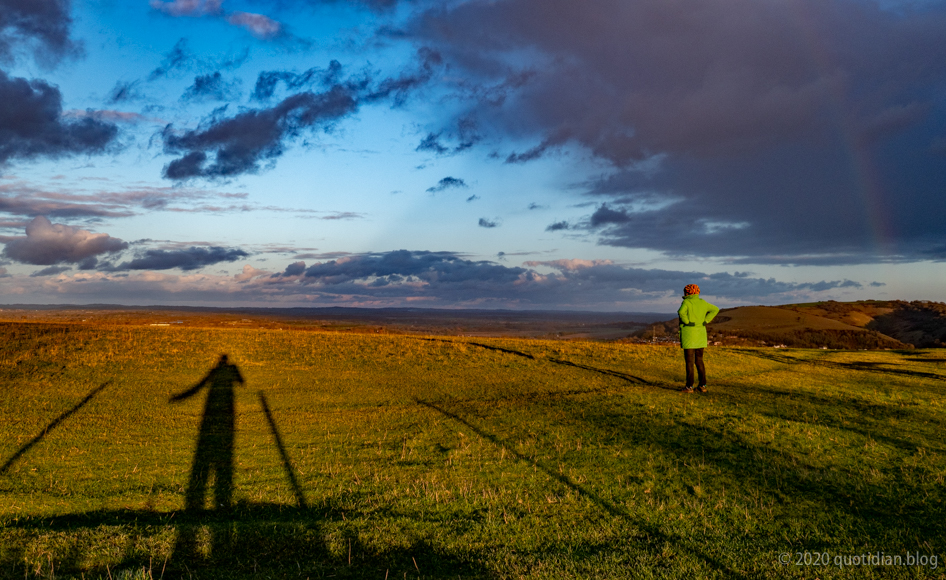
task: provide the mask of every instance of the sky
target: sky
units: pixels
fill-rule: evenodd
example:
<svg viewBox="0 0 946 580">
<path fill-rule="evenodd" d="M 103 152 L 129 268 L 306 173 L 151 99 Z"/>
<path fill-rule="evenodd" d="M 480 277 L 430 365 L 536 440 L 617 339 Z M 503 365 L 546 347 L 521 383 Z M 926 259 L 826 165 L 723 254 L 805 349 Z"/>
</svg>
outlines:
<svg viewBox="0 0 946 580">
<path fill-rule="evenodd" d="M 687 283 L 699 284 L 704 298 L 722 306 L 858 299 L 946 300 L 946 1 L 782 0 L 0 0 L 0 303 L 296 307 L 395 307 L 673 312 Z"/>
</svg>

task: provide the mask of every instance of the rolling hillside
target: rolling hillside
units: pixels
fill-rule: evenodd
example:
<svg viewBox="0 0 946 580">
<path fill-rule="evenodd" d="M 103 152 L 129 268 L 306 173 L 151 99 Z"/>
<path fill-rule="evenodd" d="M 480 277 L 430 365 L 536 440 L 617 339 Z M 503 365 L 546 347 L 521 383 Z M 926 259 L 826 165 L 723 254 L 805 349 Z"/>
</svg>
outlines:
<svg viewBox="0 0 946 580">
<path fill-rule="evenodd" d="M 719 345 L 776 346 L 807 348 L 853 349 L 882 349 L 929 348 L 946 346 L 946 304 L 931 302 L 878 301 L 842 302 L 828 301 L 824 302 L 775 306 L 746 306 L 722 310 L 708 328 L 710 341 Z M 638 340 L 666 341 L 675 338 L 677 332 L 676 319 L 653 324 L 634 335 Z"/>
</svg>

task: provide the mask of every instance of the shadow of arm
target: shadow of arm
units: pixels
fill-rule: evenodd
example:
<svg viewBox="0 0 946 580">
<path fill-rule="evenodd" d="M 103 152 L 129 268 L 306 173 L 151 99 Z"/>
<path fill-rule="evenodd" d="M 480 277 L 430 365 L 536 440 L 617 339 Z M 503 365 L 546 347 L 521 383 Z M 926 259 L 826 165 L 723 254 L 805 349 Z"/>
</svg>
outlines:
<svg viewBox="0 0 946 580">
<path fill-rule="evenodd" d="M 187 390 L 172 396 L 168 399 L 170 403 L 181 401 L 186 399 L 192 396 L 198 392 L 204 385 L 208 383 L 209 376 L 204 379 L 191 388 Z"/>
</svg>

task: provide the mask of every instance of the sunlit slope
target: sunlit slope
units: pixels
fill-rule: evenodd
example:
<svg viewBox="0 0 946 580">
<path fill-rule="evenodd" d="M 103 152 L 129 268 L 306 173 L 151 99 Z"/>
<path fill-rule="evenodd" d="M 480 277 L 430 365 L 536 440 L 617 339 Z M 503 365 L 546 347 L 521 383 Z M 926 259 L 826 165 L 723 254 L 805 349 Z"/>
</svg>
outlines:
<svg viewBox="0 0 946 580">
<path fill-rule="evenodd" d="M 346 578 L 813 578 L 812 568 L 780 564 L 780 554 L 817 550 L 821 554 L 946 554 L 942 523 L 946 517 L 946 453 L 942 441 L 946 363 L 940 351 L 883 352 L 710 348 L 705 355 L 711 384 L 708 395 L 682 395 L 683 369 L 679 348 L 614 343 L 371 335 L 290 331 L 6 324 L 0 331 L 0 578 Z M 217 478 L 205 490 L 203 510 L 185 510 L 207 425 L 229 429 L 235 444 L 227 468 L 230 505 L 216 505 Z M 211 374 L 225 352 L 243 380 L 233 382 L 233 411 L 208 414 L 206 391 L 172 402 Z M 880 569 L 883 578 L 935 578 L 943 569 Z M 864 578 L 866 568 L 835 568 L 817 577 Z"/>
<path fill-rule="evenodd" d="M 831 301 L 780 306 L 786 309 L 836 320 L 882 333 L 895 339 L 922 348 L 946 346 L 946 304 L 928 301 L 870 301 L 840 302 Z"/>
<path fill-rule="evenodd" d="M 911 345 L 890 337 L 870 328 L 852 324 L 856 317 L 848 313 L 844 320 L 822 316 L 803 308 L 756 306 L 746 306 L 722 310 L 707 328 L 710 342 L 733 346 L 766 346 L 781 345 L 804 348 L 857 349 L 896 349 L 911 348 Z M 656 326 L 657 334 L 668 333 L 675 337 L 678 321 L 673 320 L 652 325 L 636 335 L 645 338 L 652 335 Z"/>
<path fill-rule="evenodd" d="M 815 330 L 851 331 L 863 331 L 863 328 L 828 318 L 803 312 L 794 312 L 778 307 L 756 306 L 746 306 L 722 311 L 712 324 L 712 328 L 720 332 L 743 330 L 749 330 L 776 334 L 808 329 Z"/>
</svg>

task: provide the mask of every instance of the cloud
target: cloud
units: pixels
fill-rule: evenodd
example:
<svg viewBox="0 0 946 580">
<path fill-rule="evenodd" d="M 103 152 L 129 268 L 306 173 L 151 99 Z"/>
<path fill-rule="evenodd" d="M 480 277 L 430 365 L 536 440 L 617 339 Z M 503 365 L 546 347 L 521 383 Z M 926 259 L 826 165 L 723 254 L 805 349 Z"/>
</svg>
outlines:
<svg viewBox="0 0 946 580">
<path fill-rule="evenodd" d="M 708 274 L 690 271 L 648 270 L 619 266 L 606 261 L 582 260 L 531 261 L 520 267 L 466 259 L 454 253 L 400 250 L 380 253 L 352 254 L 305 267 L 293 263 L 283 273 L 274 275 L 247 264 L 239 275 L 192 273 L 180 275 L 158 271 L 82 271 L 50 278 L 6 277 L 0 283 L 5 295 L 26 294 L 39 299 L 50 297 L 142 304 L 173 303 L 222 305 L 363 306 L 406 306 L 537 309 L 636 310 L 643 308 L 671 311 L 677 305 L 684 285 L 698 282 L 707 298 L 719 304 L 800 302 L 824 298 L 824 293 L 856 286 L 856 281 L 792 283 L 754 277 L 744 272 Z"/>
<path fill-rule="evenodd" d="M 305 270 L 304 283 L 332 286 L 362 282 L 373 287 L 396 285 L 410 286 L 414 282 L 442 285 L 467 284 L 473 285 L 515 281 L 525 271 L 521 268 L 509 268 L 483 261 L 477 262 L 461 259 L 453 253 L 399 250 L 380 254 L 365 254 L 313 265 Z"/>
<path fill-rule="evenodd" d="M 423 46 L 417 50 L 415 57 L 417 66 L 403 71 L 396 77 L 387 78 L 381 81 L 371 94 L 365 98 L 369 101 L 376 101 L 390 98 L 395 106 L 402 106 L 411 92 L 428 83 L 431 79 L 435 70 L 443 65 L 443 59 L 439 52 Z"/>
<path fill-rule="evenodd" d="M 465 124 L 461 122 L 455 133 L 455 138 L 459 140 L 459 143 L 452 147 L 445 146 L 441 140 L 444 131 L 435 133 L 431 132 L 425 136 L 415 150 L 419 152 L 431 152 L 438 155 L 456 154 L 471 148 L 480 138 L 476 133 L 475 127 L 469 124 Z"/>
<path fill-rule="evenodd" d="M 561 221 L 555 222 L 546 227 L 546 231 L 551 232 L 555 231 L 566 230 L 570 227 L 568 221 Z"/>
<path fill-rule="evenodd" d="M 65 218 L 115 218 L 130 217 L 146 211 L 193 212 L 213 212 L 262 210 L 275 211 L 300 212 L 304 215 L 325 213 L 312 210 L 300 210 L 272 207 L 261 207 L 244 203 L 234 204 L 233 200 L 244 200 L 248 194 L 183 188 L 131 187 L 119 191 L 99 190 L 88 192 L 76 186 L 64 186 L 62 190 L 35 187 L 23 182 L 15 181 L 0 184 L 0 212 L 27 217 L 43 216 Z M 330 212 L 324 219 L 332 219 L 337 215 Z M 225 206 L 219 202 L 231 202 Z"/>
<path fill-rule="evenodd" d="M 318 292 L 338 296 L 354 296 L 392 299 L 412 297 L 426 297 L 439 304 L 451 304 L 494 301 L 523 306 L 600 306 L 658 298 L 677 297 L 687 283 L 699 283 L 708 296 L 730 300 L 771 300 L 776 297 L 808 295 L 829 290 L 858 286 L 857 282 L 845 281 L 806 283 L 790 283 L 753 277 L 741 272 L 711 274 L 692 272 L 630 268 L 616 265 L 606 260 L 563 260 L 526 262 L 523 267 L 510 267 L 486 261 L 467 260 L 453 253 L 399 250 L 390 252 L 352 255 L 308 267 L 299 283 L 305 286 L 317 286 Z M 551 274 L 541 274 L 535 268 L 551 269 Z"/>
<path fill-rule="evenodd" d="M 239 11 L 225 12 L 222 6 L 223 0 L 175 0 L 168 2 L 157 0 L 152 0 L 150 4 L 152 8 L 173 17 L 202 17 L 207 16 L 221 18 L 231 25 L 242 28 L 248 31 L 255 37 L 262 40 L 270 40 L 286 35 L 282 24 L 264 15 Z"/>
<path fill-rule="evenodd" d="M 416 148 L 416 151 L 429 151 L 438 154 L 443 154 L 449 152 L 449 148 L 441 144 L 439 140 L 441 133 L 428 133 L 427 135 Z"/>
<path fill-rule="evenodd" d="M 287 142 L 316 129 L 330 130 L 335 123 L 355 113 L 362 104 L 390 98 L 396 103 L 428 73 L 406 73 L 394 79 L 385 79 L 373 87 L 370 78 L 353 78 L 335 84 L 320 92 L 307 91 L 290 95 L 274 106 L 267 108 L 245 110 L 231 117 L 213 114 L 195 129 L 181 132 L 168 125 L 162 134 L 165 152 L 181 156 L 164 167 L 164 177 L 175 180 L 198 178 L 227 178 L 242 174 L 259 172 L 262 162 L 275 160 L 284 152 Z M 425 70 L 432 60 L 429 51 L 419 50 L 418 55 L 420 69 Z"/>
<path fill-rule="evenodd" d="M 122 102 L 137 100 L 142 98 L 142 95 L 138 89 L 140 81 L 136 80 L 134 81 L 117 81 L 115 85 L 106 98 L 106 102 L 110 104 L 116 104 Z"/>
<path fill-rule="evenodd" d="M 474 194 L 474 195 L 469 196 L 466 200 L 467 202 L 471 202 L 481 198 L 479 196 Z"/>
<path fill-rule="evenodd" d="M 71 19 L 69 15 L 69 0 L 0 0 L 0 63 L 12 63 L 19 48 L 29 48 L 40 63 L 51 65 L 56 63 L 66 56 L 73 55 L 79 51 L 79 47 L 70 37 Z"/>
<path fill-rule="evenodd" d="M 588 188 L 606 209 L 585 224 L 604 244 L 661 251 L 669 254 L 802 263 L 818 253 L 839 256 L 837 263 L 884 259 L 922 259 L 942 236 L 937 216 L 946 213 L 946 170 L 936 146 L 946 135 L 946 102 L 941 97 L 946 76 L 946 2 L 888 4 L 843 0 L 805 0 L 770 3 L 747 0 L 706 0 L 695 14 L 690 4 L 660 0 L 586 0 L 505 0 L 496 2 L 459 2 L 418 11 L 403 29 L 406 37 L 438 51 L 451 73 L 448 89 L 460 104 L 441 120 L 444 127 L 472 120 L 491 142 L 516 143 L 516 151 L 500 156 L 508 163 L 526 163 L 562 147 L 577 147 L 612 166 L 611 174 Z M 490 87 L 502 87 L 501 98 L 490 98 Z M 437 153 L 438 130 L 427 145 Z"/>
<path fill-rule="evenodd" d="M 37 265 L 53 265 L 67 263 L 75 264 L 94 259 L 101 255 L 120 251 L 129 247 L 126 242 L 103 233 L 98 234 L 63 224 L 52 224 L 45 216 L 37 216 L 26 225 L 26 237 L 10 236 L 0 236 L 0 242 L 4 243 L 3 256 L 22 263 Z"/>
<path fill-rule="evenodd" d="M 341 81 L 342 73 L 342 65 L 336 60 L 332 60 L 326 69 L 315 67 L 309 69 L 300 74 L 290 71 L 264 71 L 259 74 L 252 96 L 254 100 L 264 101 L 270 99 L 274 94 L 280 82 L 284 83 L 287 89 L 294 90 L 315 85 L 327 87 L 337 84 Z"/>
<path fill-rule="evenodd" d="M 154 119 L 150 119 L 139 113 L 113 110 L 94 110 L 90 109 L 82 110 L 77 110 L 73 109 L 62 112 L 62 119 L 73 120 L 90 118 L 96 121 L 110 123 L 122 123 L 133 124 L 145 121 L 155 121 Z"/>
<path fill-rule="evenodd" d="M 260 162 L 280 157 L 284 150 L 283 140 L 297 136 L 304 130 L 320 126 L 326 126 L 353 113 L 358 107 L 357 95 L 348 87 L 337 85 L 330 90 L 320 93 L 305 92 L 290 96 L 272 108 L 242 112 L 231 118 L 211 121 L 207 126 L 178 134 L 169 124 L 163 135 L 166 153 L 183 153 L 182 157 L 171 162 L 164 169 L 164 177 L 177 180 L 199 177 L 212 178 L 227 177 L 259 171 Z M 214 160 L 208 164 L 208 150 L 214 153 Z"/>
<path fill-rule="evenodd" d="M 282 34 L 283 28 L 281 24 L 265 16 L 260 14 L 241 12 L 235 12 L 230 14 L 226 18 L 227 22 L 232 25 L 241 27 L 247 30 L 257 38 L 266 40 L 274 38 Z"/>
<path fill-rule="evenodd" d="M 189 17 L 198 17 L 208 15 L 217 15 L 222 13 L 222 0 L 175 0 L 171 1 L 151 0 L 150 5 L 153 9 L 158 10 L 174 17 L 188 16 Z"/>
<path fill-rule="evenodd" d="M 239 91 L 239 81 L 235 79 L 230 81 L 224 80 L 220 71 L 210 74 L 196 76 L 192 85 L 186 89 L 181 100 L 194 101 L 212 100 L 223 101 L 232 100 L 238 97 Z"/>
<path fill-rule="evenodd" d="M 231 262 L 247 257 L 248 253 L 238 248 L 228 248 L 217 246 L 203 247 L 193 246 L 189 248 L 177 250 L 162 250 L 158 249 L 146 250 L 132 260 L 113 266 L 100 268 L 106 271 L 148 270 L 164 270 L 176 268 L 186 271 L 194 270 L 223 262 Z"/>
<path fill-rule="evenodd" d="M 305 273 L 306 265 L 304 261 L 298 261 L 287 266 L 283 273 L 274 275 L 275 276 L 288 277 L 292 277 L 299 276 Z"/>
<path fill-rule="evenodd" d="M 561 141 L 557 142 L 548 138 L 540 144 L 522 153 L 512 153 L 508 155 L 504 162 L 507 164 L 519 164 L 528 162 L 539 158 L 551 147 L 557 143 L 561 145 Z"/>
<path fill-rule="evenodd" d="M 234 275 L 234 280 L 241 282 L 245 282 L 261 276 L 270 275 L 268 271 L 255 268 L 247 263 L 240 274 Z"/>
<path fill-rule="evenodd" d="M 148 80 L 152 81 L 169 76 L 173 72 L 186 68 L 193 57 L 189 52 L 187 46 L 187 39 L 181 38 L 175 44 L 169 52 L 164 57 L 160 65 L 152 71 L 148 76 Z"/>
<path fill-rule="evenodd" d="M 57 158 L 70 155 L 103 153 L 115 141 L 118 131 L 115 125 L 88 116 L 72 121 L 64 118 L 62 112 L 62 97 L 58 89 L 42 80 L 29 81 L 23 78 L 11 77 L 0 70 L 0 102 L 5 103 L 0 110 L 0 165 L 11 159 L 33 159 L 39 157 Z"/>
<path fill-rule="evenodd" d="M 486 218 L 480 218 L 478 221 L 478 226 L 485 228 L 495 228 L 499 226 L 499 220 L 490 220 Z"/>
<path fill-rule="evenodd" d="M 467 185 L 463 179 L 448 176 L 441 179 L 438 184 L 427 189 L 426 191 L 430 193 L 437 193 L 454 188 L 467 188 Z"/>
<path fill-rule="evenodd" d="M 64 272 L 69 271 L 73 268 L 65 266 L 49 266 L 49 267 L 33 272 L 29 277 L 40 277 L 57 275 Z"/>
</svg>

